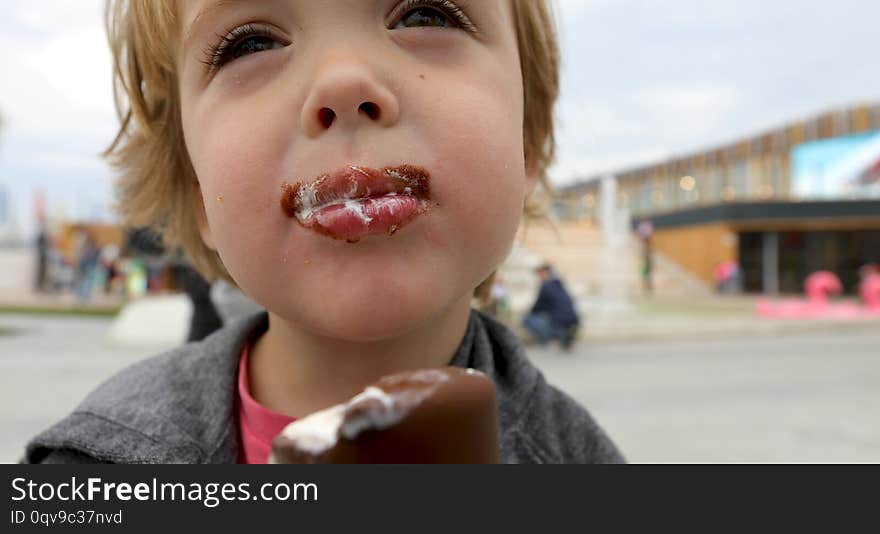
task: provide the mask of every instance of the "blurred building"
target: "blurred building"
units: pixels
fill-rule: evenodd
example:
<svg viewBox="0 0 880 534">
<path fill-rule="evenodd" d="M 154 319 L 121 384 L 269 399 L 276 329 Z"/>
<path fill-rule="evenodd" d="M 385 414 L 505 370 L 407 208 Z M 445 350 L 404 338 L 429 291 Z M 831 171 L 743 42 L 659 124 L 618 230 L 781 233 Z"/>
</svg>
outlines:
<svg viewBox="0 0 880 534">
<path fill-rule="evenodd" d="M 880 263 L 880 103 L 833 111 L 789 124 L 739 141 L 656 163 L 613 173 L 618 183 L 619 207 L 632 214 L 634 227 L 649 219 L 654 227 L 653 247 L 707 283 L 713 284 L 716 266 L 734 260 L 741 268 L 746 292 L 801 292 L 805 275 L 824 268 L 838 273 L 850 293 L 857 287 L 859 266 L 869 263 Z M 596 220 L 599 209 L 599 177 L 593 177 L 562 189 L 553 212 L 563 220 Z"/>
<path fill-rule="evenodd" d="M 80 263 L 85 237 L 91 238 L 92 242 L 102 253 L 101 261 L 113 265 L 114 272 L 127 280 L 123 289 L 131 296 L 141 296 L 147 293 L 177 292 L 182 288 L 175 269 L 181 261 L 175 254 L 167 254 L 161 243 L 161 237 L 156 233 L 148 229 L 127 229 L 117 225 L 95 222 L 65 222 L 57 226 L 52 236 L 54 249 L 57 253 L 60 260 L 67 266 L 74 267 Z M 131 284 L 139 285 L 137 290 Z M 136 278 L 138 282 L 131 282 Z"/>
<path fill-rule="evenodd" d="M 98 248 L 102 248 L 108 245 L 123 247 L 125 243 L 125 234 L 122 228 L 115 225 L 85 222 L 69 222 L 60 225 L 54 239 L 54 245 L 63 258 L 70 264 L 74 265 L 78 262 L 77 237 L 87 234 L 91 237 Z"/>
</svg>

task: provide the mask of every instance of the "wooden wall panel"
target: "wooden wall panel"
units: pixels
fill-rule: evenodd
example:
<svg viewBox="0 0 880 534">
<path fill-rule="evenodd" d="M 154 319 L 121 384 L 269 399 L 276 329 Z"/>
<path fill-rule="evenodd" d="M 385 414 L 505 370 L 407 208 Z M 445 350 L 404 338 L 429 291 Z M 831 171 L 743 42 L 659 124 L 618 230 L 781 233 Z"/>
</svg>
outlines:
<svg viewBox="0 0 880 534">
<path fill-rule="evenodd" d="M 682 228 L 658 229 L 655 233 L 653 239 L 654 248 L 706 283 L 714 286 L 714 270 L 720 262 L 738 259 L 738 243 L 736 234 L 731 226 L 724 224 L 709 224 Z"/>
</svg>

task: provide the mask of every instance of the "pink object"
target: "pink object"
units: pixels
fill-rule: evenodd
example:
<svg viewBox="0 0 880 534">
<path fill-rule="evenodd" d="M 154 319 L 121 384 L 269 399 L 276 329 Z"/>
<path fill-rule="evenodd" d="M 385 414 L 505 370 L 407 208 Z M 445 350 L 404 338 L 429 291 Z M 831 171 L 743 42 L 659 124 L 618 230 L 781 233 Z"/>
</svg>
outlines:
<svg viewBox="0 0 880 534">
<path fill-rule="evenodd" d="M 829 271 L 819 271 L 808 276 L 805 283 L 805 290 L 808 300 L 816 305 L 822 305 L 826 304 L 830 295 L 837 295 L 843 292 L 843 287 L 839 278 L 833 273 Z"/>
<path fill-rule="evenodd" d="M 297 419 L 270 410 L 257 402 L 249 393 L 247 373 L 249 352 L 249 345 L 245 345 L 240 359 L 237 391 L 236 416 L 239 438 L 239 463 L 248 464 L 266 464 L 271 450 L 272 440 L 290 423 Z"/>
<path fill-rule="evenodd" d="M 839 278 L 833 273 L 826 271 L 820 271 L 810 275 L 804 283 L 808 299 L 788 299 L 780 301 L 773 301 L 763 298 L 759 299 L 756 304 L 757 312 L 761 317 L 787 319 L 837 319 L 842 320 L 880 317 L 880 275 L 872 275 L 861 285 L 861 293 L 865 306 L 847 302 L 833 304 L 828 302 L 828 296 L 841 294 L 843 288 Z"/>
<path fill-rule="evenodd" d="M 714 272 L 715 279 L 720 282 L 727 280 L 733 275 L 736 268 L 736 263 L 732 261 L 726 261 L 719 264 L 716 268 Z"/>
<path fill-rule="evenodd" d="M 832 304 L 825 302 L 816 303 L 802 299 L 788 299 L 780 301 L 772 301 L 766 298 L 762 298 L 757 301 L 756 308 L 759 315 L 767 318 L 790 319 L 862 319 L 874 317 L 880 317 L 880 308 L 871 308 L 848 302 Z"/>
<path fill-rule="evenodd" d="M 867 276 L 862 282 L 860 286 L 860 295 L 865 306 L 870 310 L 876 312 L 880 312 L 880 274 L 875 273 Z"/>
</svg>

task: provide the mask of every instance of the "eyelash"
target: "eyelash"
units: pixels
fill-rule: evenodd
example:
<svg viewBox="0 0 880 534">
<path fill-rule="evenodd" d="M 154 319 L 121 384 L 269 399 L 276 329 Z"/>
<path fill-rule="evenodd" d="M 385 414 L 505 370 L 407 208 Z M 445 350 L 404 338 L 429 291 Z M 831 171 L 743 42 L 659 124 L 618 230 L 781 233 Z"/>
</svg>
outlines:
<svg viewBox="0 0 880 534">
<path fill-rule="evenodd" d="M 286 42 L 268 28 L 253 23 L 249 23 L 230 30 L 224 34 L 217 34 L 219 41 L 204 50 L 204 57 L 202 61 L 211 72 L 216 71 L 231 60 L 229 56 L 235 45 L 247 38 L 256 37 L 264 37 L 276 40 L 280 42 Z"/>
<path fill-rule="evenodd" d="M 216 72 L 232 59 L 228 55 L 233 51 L 233 47 L 247 38 L 256 37 L 265 37 L 289 45 L 290 43 L 279 37 L 269 28 L 252 23 L 233 28 L 225 33 L 217 35 L 218 42 L 204 49 L 202 62 L 209 72 Z M 392 27 L 401 21 L 404 15 L 417 8 L 433 8 L 440 11 L 450 18 L 451 22 L 461 29 L 470 33 L 477 34 L 478 30 L 470 20 L 463 8 L 449 0 L 406 0 L 401 6 L 394 11 L 395 17 Z"/>
<path fill-rule="evenodd" d="M 406 14 L 412 10 L 422 7 L 434 8 L 439 10 L 451 18 L 453 22 L 462 29 L 472 33 L 477 33 L 477 29 L 470 20 L 463 8 L 450 0 L 406 0 L 395 12 L 396 23 Z"/>
</svg>

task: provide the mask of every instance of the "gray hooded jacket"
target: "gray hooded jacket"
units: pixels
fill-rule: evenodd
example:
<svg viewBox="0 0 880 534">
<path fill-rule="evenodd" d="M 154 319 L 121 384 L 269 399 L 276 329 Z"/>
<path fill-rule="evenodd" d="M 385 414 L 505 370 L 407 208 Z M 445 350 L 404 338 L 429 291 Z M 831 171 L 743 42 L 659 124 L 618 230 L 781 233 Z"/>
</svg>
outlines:
<svg viewBox="0 0 880 534">
<path fill-rule="evenodd" d="M 238 457 L 238 442 L 234 412 L 238 361 L 244 344 L 251 335 L 268 327 L 267 315 L 262 313 L 233 323 L 200 342 L 186 345 L 159 356 L 145 360 L 122 371 L 97 388 L 67 417 L 37 436 L 27 445 L 24 463 L 235 463 Z M 495 383 L 498 403 L 501 459 L 502 463 L 618 463 L 624 460 L 615 446 L 587 412 L 570 397 L 547 384 L 542 375 L 531 363 L 513 334 L 506 327 L 480 312 L 472 311 L 465 337 L 451 362 L 453 366 L 475 368 L 487 374 Z"/>
</svg>

